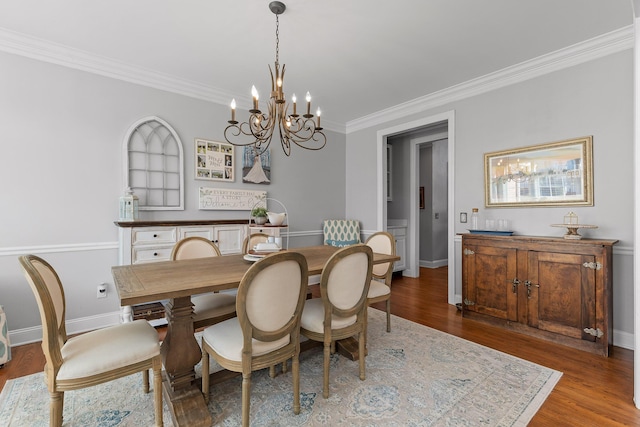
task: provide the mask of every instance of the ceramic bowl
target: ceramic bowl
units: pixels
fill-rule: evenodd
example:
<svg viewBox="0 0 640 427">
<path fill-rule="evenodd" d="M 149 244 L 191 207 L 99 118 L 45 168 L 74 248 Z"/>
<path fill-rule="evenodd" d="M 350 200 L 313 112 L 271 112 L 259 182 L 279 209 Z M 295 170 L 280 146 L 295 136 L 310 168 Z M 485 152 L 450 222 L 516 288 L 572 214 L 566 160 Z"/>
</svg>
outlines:
<svg viewBox="0 0 640 427">
<path fill-rule="evenodd" d="M 272 225 L 277 226 L 282 225 L 285 219 L 286 215 L 286 213 L 280 213 L 268 212 L 267 214 L 269 219 L 269 223 Z"/>
</svg>

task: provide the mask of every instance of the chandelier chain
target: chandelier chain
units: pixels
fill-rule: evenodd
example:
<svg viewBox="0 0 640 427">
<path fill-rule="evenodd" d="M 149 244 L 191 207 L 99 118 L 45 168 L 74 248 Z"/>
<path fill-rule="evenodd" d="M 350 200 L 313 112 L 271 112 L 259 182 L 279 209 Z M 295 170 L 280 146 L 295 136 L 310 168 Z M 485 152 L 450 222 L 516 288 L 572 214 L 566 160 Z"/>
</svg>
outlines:
<svg viewBox="0 0 640 427">
<path fill-rule="evenodd" d="M 276 56 L 275 63 L 278 64 L 279 62 L 279 18 L 277 14 L 276 15 Z"/>
</svg>

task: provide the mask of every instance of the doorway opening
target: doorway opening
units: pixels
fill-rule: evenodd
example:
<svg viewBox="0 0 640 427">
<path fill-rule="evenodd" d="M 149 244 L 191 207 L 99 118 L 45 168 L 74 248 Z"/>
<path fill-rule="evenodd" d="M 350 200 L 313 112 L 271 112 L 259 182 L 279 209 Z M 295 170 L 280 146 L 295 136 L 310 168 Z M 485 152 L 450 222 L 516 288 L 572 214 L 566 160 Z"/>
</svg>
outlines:
<svg viewBox="0 0 640 427">
<path fill-rule="evenodd" d="M 377 136 L 378 182 L 378 194 L 377 225 L 379 229 L 387 230 L 387 196 L 388 192 L 387 165 L 387 141 L 404 134 L 409 136 L 415 135 L 410 144 L 408 159 L 409 164 L 408 197 L 407 203 L 409 207 L 407 213 L 406 269 L 402 274 L 411 277 L 419 277 L 419 257 L 420 253 L 419 222 L 419 157 L 420 146 L 429 142 L 426 137 L 417 136 L 428 130 L 438 129 L 440 134 L 436 138 L 442 140 L 446 135 L 447 151 L 447 169 L 446 173 L 447 187 L 447 225 L 446 230 L 448 273 L 448 302 L 453 305 L 461 299 L 461 295 L 456 294 L 456 283 L 459 278 L 457 257 L 455 251 L 455 225 L 454 186 L 455 166 L 454 162 L 455 146 L 455 116 L 454 110 L 378 131 Z"/>
</svg>

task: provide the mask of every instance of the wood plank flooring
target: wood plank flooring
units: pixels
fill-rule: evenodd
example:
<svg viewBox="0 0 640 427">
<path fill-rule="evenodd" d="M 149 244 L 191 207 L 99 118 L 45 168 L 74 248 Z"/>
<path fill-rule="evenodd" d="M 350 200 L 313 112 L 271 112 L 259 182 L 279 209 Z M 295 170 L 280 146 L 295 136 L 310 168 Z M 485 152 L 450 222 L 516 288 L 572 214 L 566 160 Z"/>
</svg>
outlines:
<svg viewBox="0 0 640 427">
<path fill-rule="evenodd" d="M 531 422 L 529 426 L 640 426 L 640 411 L 633 405 L 633 351 L 615 347 L 610 357 L 606 358 L 487 325 L 473 320 L 463 319 L 456 308 L 447 304 L 447 267 L 435 269 L 421 269 L 421 277 L 416 279 L 394 276 L 392 290 L 392 313 L 399 316 L 562 372 L 563 376 Z M 12 348 L 13 359 L 0 370 L 0 388 L 4 386 L 6 380 L 41 371 L 44 365 L 44 360 L 39 343 Z M 383 310 L 384 302 L 374 306 Z"/>
</svg>

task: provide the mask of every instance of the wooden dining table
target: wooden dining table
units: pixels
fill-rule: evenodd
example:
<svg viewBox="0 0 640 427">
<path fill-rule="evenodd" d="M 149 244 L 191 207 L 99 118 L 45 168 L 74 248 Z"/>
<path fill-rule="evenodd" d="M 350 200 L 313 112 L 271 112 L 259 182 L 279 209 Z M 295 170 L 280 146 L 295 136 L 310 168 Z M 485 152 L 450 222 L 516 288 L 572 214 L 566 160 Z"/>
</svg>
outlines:
<svg viewBox="0 0 640 427">
<path fill-rule="evenodd" d="M 194 367 L 201 359 L 201 349 L 194 336 L 192 295 L 237 288 L 242 278 L 252 263 L 244 259 L 242 254 L 228 256 L 117 266 L 111 267 L 114 281 L 122 306 L 126 306 L 162 300 L 170 300 L 166 307 L 167 331 L 161 347 L 165 375 L 163 385 L 164 397 L 170 409 L 175 426 L 187 426 L 191 427 L 210 426 L 212 421 L 203 396 L 197 385 Z M 289 250 L 303 254 L 307 260 L 309 275 L 320 275 L 328 259 L 341 248 L 325 245 L 295 248 Z M 399 256 L 374 253 L 373 264 L 398 261 Z"/>
</svg>

